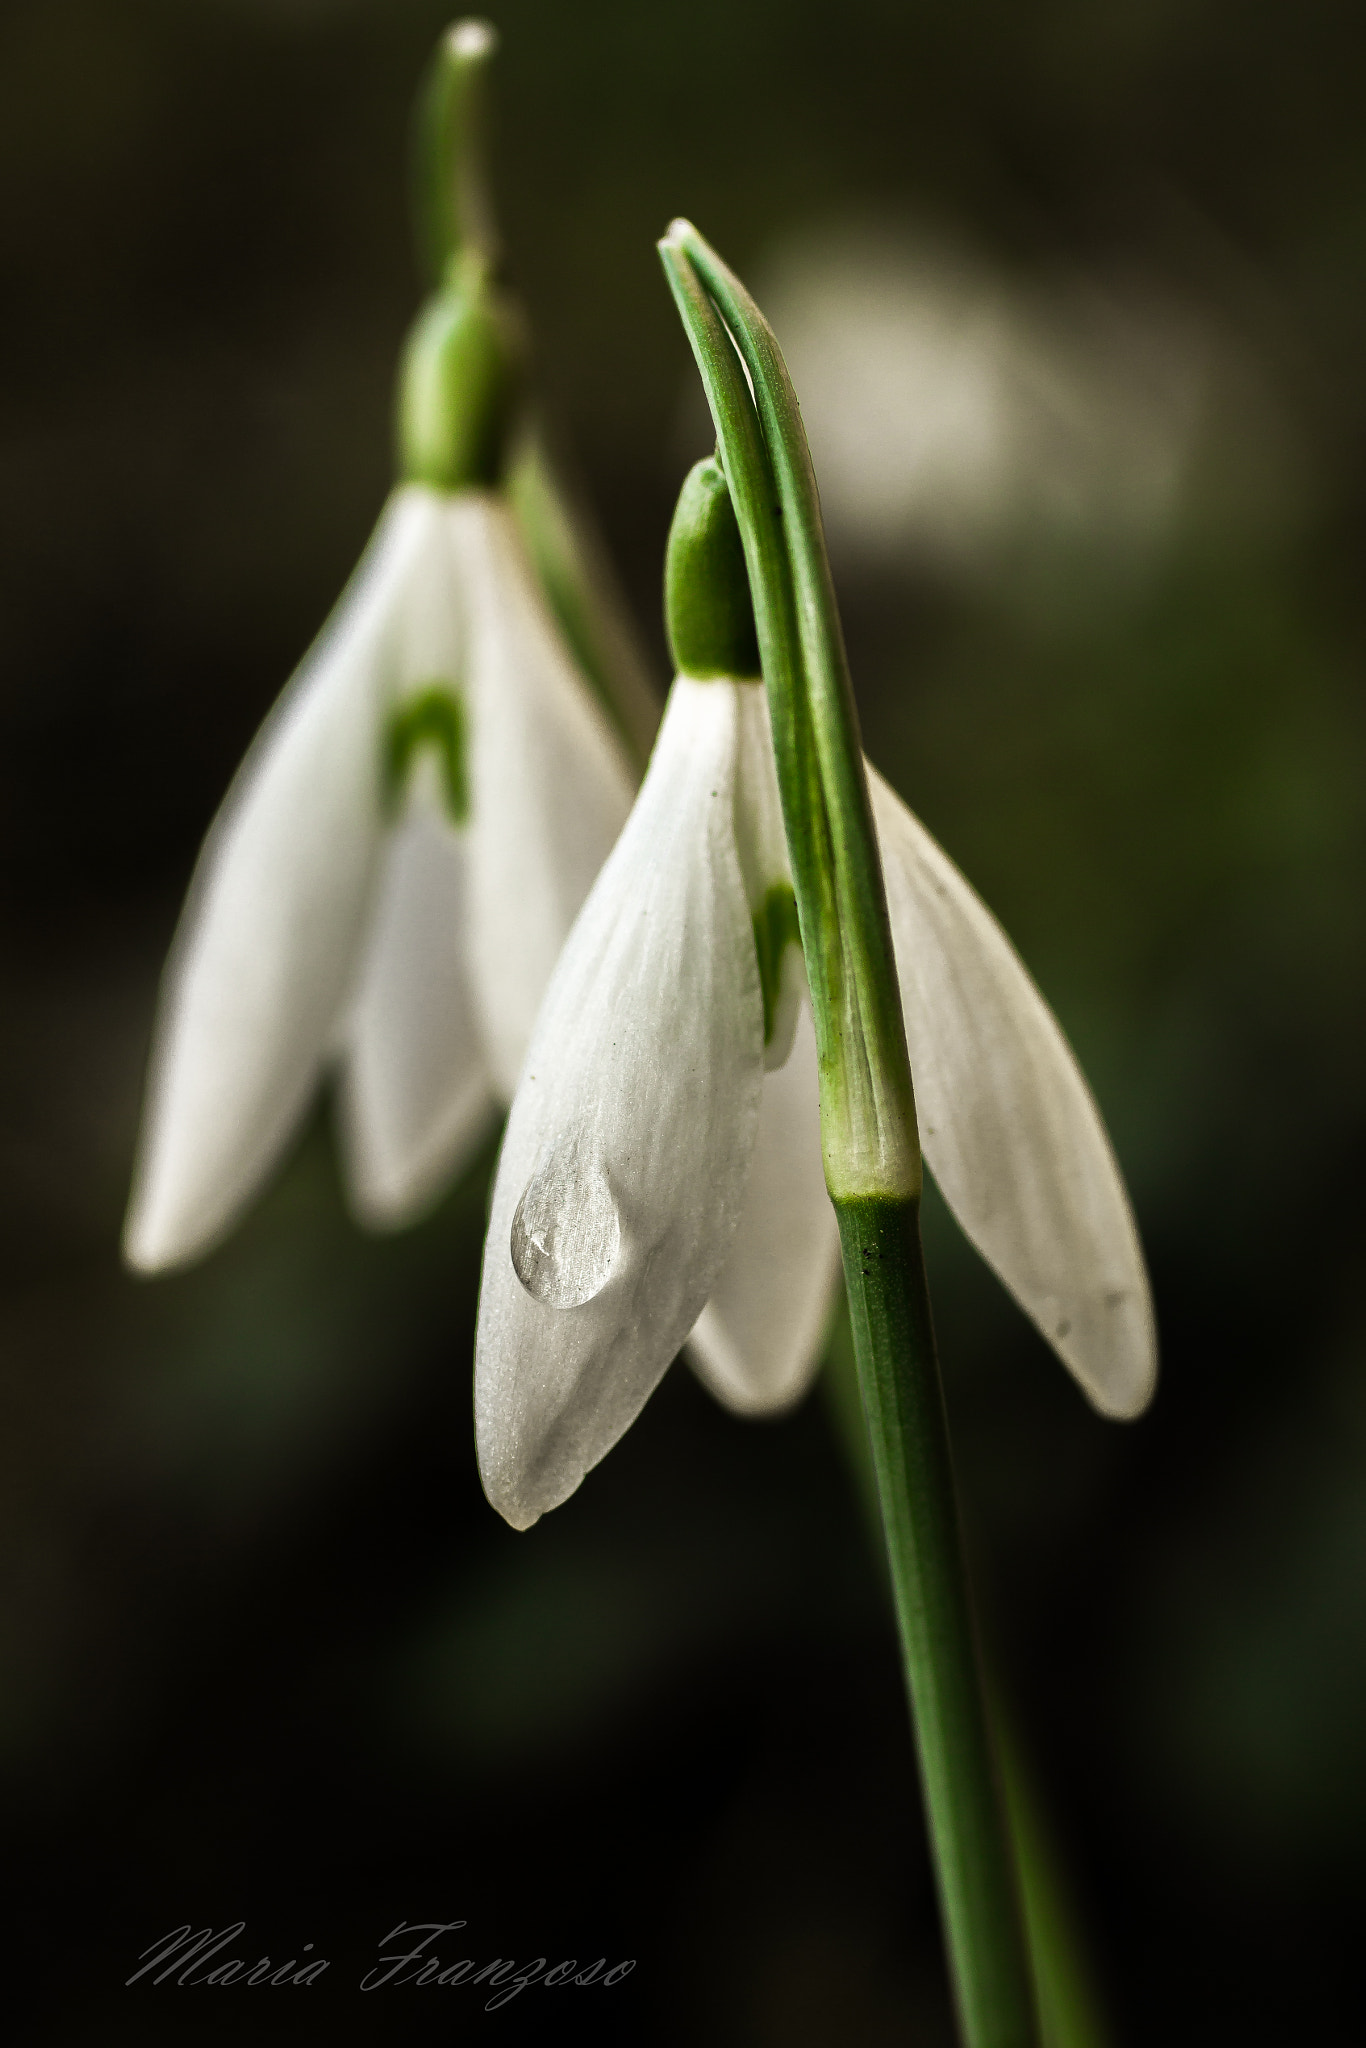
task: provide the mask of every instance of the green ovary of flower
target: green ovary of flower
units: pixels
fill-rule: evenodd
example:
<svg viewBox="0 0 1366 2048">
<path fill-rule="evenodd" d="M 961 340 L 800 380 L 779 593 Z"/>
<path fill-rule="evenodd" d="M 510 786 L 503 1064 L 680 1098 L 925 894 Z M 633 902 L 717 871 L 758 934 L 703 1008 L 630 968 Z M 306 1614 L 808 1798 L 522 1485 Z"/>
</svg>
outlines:
<svg viewBox="0 0 1366 2048">
<path fill-rule="evenodd" d="M 458 826 L 468 821 L 470 807 L 466 760 L 467 744 L 465 711 L 457 688 L 451 684 L 437 680 L 406 701 L 391 717 L 384 742 L 384 792 L 386 809 L 392 816 L 400 808 L 415 758 L 422 749 L 431 748 L 439 761 L 442 794 L 449 821 Z"/>
<path fill-rule="evenodd" d="M 490 281 L 481 260 L 455 258 L 446 284 L 428 302 L 409 333 L 400 380 L 398 414 L 399 468 L 404 479 L 445 491 L 494 488 L 501 482 L 511 436 L 520 413 L 526 373 L 525 340 L 512 304 Z"/>
<path fill-rule="evenodd" d="M 718 460 L 710 458 L 694 466 L 683 484 L 669 535 L 665 569 L 665 616 L 670 646 L 678 672 L 701 678 L 709 676 L 757 680 L 760 673 L 759 653 L 742 540 L 724 473 Z"/>
</svg>

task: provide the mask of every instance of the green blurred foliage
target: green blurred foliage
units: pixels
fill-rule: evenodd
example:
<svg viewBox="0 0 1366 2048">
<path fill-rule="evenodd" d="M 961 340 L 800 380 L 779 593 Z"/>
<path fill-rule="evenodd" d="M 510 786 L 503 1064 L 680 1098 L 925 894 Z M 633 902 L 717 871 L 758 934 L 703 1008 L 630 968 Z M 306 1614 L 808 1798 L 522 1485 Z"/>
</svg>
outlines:
<svg viewBox="0 0 1366 2048">
<path fill-rule="evenodd" d="M 619 2006 L 493 2015 L 507 2037 L 764 2043 L 946 2041 L 950 2031 L 895 1660 L 853 1483 L 820 1403 L 771 1428 L 734 1424 L 676 1369 L 628 1439 L 548 1525 L 516 1538 L 483 1505 L 474 1470 L 467 1384 L 484 1189 L 478 1174 L 408 1237 L 367 1241 L 342 1216 L 324 1114 L 245 1228 L 197 1271 L 147 1286 L 122 1275 L 115 1252 L 157 973 L 196 846 L 248 738 L 341 587 L 390 483 L 392 372 L 419 291 L 405 213 L 408 103 L 444 15 L 420 0 L 13 0 L 0 17 L 0 908 L 4 945 L 0 1080 L 0 1520 L 6 1543 L 0 1749 L 37 2041 L 182 2038 L 242 2024 L 181 2002 L 116 2003 L 137 1950 L 187 1916 L 337 1953 L 325 2023 L 339 2039 L 433 2022 L 348 1992 L 396 1919 L 466 1915 L 489 1955 L 577 1944 L 641 1957 Z M 500 206 L 548 412 L 604 527 L 664 681 L 658 580 L 672 499 L 697 437 L 687 362 L 651 243 L 680 210 L 756 279 L 775 249 L 841 220 L 933 226 L 1006 281 L 1138 275 L 1232 335 L 1273 399 L 1285 457 L 1263 463 L 1262 421 L 1232 388 L 1180 510 L 1142 560 L 1116 561 L 1083 534 L 1036 534 L 965 578 L 918 559 L 840 573 L 868 747 L 1000 913 L 1081 1050 L 1133 1186 L 1157 1283 L 1166 1375 L 1152 1416 L 1127 1432 L 1094 1419 L 933 1201 L 926 1230 L 968 1512 L 993 1636 L 1083 1905 L 1121 2042 L 1359 2038 L 1353 1942 L 1366 1866 L 1362 1030 L 1366 977 L 1366 607 L 1363 603 L 1366 180 L 1355 22 L 1338 4 L 961 6 L 511 3 L 500 8 Z"/>
</svg>

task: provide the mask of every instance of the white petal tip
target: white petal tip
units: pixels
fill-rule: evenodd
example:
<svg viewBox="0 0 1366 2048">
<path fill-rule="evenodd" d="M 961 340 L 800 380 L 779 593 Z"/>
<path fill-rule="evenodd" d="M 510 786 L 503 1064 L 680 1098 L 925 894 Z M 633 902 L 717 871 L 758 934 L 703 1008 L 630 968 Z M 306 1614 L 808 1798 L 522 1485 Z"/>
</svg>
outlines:
<svg viewBox="0 0 1366 2048">
<path fill-rule="evenodd" d="M 718 1403 L 738 1419 L 760 1421 L 777 1419 L 795 1409 L 809 1391 L 810 1379 L 805 1375 L 798 1384 L 773 1391 L 759 1392 L 716 1370 L 714 1361 L 709 1360 L 704 1364 L 697 1348 L 690 1343 L 688 1347 L 688 1361 L 699 1379 Z"/>
<path fill-rule="evenodd" d="M 393 1235 L 415 1226 L 434 1208 L 437 1198 L 429 1195 L 415 1201 L 405 1191 L 391 1195 L 379 1193 L 372 1189 L 362 1197 L 353 1189 L 348 1189 L 347 1205 L 354 1221 L 361 1229 L 376 1235 Z"/>
<path fill-rule="evenodd" d="M 690 1335 L 684 1353 L 694 1373 L 721 1406 L 741 1420 L 774 1420 L 794 1410 L 805 1398 L 819 1372 L 825 1349 L 819 1341 L 809 1341 L 775 1352 L 771 1349 L 756 1351 L 737 1342 L 710 1304 Z M 828 1318 L 822 1315 L 820 1329 Z"/>
<path fill-rule="evenodd" d="M 1130 1384 L 1120 1383 L 1102 1392 L 1088 1390 L 1088 1397 L 1096 1411 L 1107 1419 L 1117 1421 L 1133 1421 L 1142 1416 L 1153 1400 L 1157 1385 L 1157 1366 L 1154 1358 L 1150 1364 L 1135 1376 Z"/>
<path fill-rule="evenodd" d="M 527 1531 L 546 1514 L 561 1505 L 577 1491 L 585 1475 L 582 1470 L 566 1484 L 566 1474 L 556 1474 L 556 1481 L 536 1486 L 534 1474 L 505 1475 L 500 1479 L 490 1475 L 480 1466 L 481 1483 L 487 1500 L 509 1527 L 519 1532 Z"/>
<path fill-rule="evenodd" d="M 542 1518 L 538 1511 L 526 1512 L 503 1508 L 496 1503 L 492 1503 L 501 1517 L 510 1528 L 519 1533 L 523 1533 L 533 1527 Z"/>
<path fill-rule="evenodd" d="M 1135 1304 L 1132 1293 L 1109 1292 L 1100 1297 L 1091 1317 L 1079 1306 L 1077 1327 L 1063 1320 L 1052 1330 L 1040 1325 L 1053 1348 L 1080 1385 L 1092 1407 L 1108 1420 L 1129 1421 L 1141 1416 L 1154 1397 L 1158 1376 L 1157 1340 L 1151 1309 L 1144 1287 L 1141 1304 Z"/>
<path fill-rule="evenodd" d="M 168 1269 L 172 1261 L 158 1254 L 156 1248 L 145 1244 L 142 1240 L 125 1237 L 121 1246 L 122 1263 L 127 1270 L 141 1277 L 150 1277 Z"/>
<path fill-rule="evenodd" d="M 121 1245 L 122 1262 L 128 1270 L 142 1276 L 154 1276 L 188 1264 L 205 1248 L 207 1241 L 202 1234 L 187 1236 L 167 1227 L 164 1219 L 149 1218 L 141 1204 L 134 1203 L 126 1219 Z"/>
</svg>

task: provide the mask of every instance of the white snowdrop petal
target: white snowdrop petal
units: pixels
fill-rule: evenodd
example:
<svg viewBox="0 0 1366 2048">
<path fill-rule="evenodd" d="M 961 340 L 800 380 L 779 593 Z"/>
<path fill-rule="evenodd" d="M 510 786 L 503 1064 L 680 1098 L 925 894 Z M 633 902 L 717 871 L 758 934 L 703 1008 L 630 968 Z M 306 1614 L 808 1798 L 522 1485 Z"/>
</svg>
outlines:
<svg viewBox="0 0 1366 2048">
<path fill-rule="evenodd" d="M 574 663 L 537 586 L 508 505 L 487 493 L 465 493 L 449 502 L 446 514 L 452 554 L 461 576 L 470 620 L 471 764 L 471 954 L 487 1052 L 496 1086 L 507 1100 L 516 1086 L 536 1012 L 566 935 L 630 811 L 635 785 L 622 748 Z"/>
<path fill-rule="evenodd" d="M 840 1245 L 835 1213 L 825 1186 L 821 1149 L 816 1044 L 809 1006 L 802 1002 L 790 1059 L 765 1077 L 750 1176 L 730 1256 L 688 1341 L 688 1356 L 695 1371 L 718 1400 L 737 1413 L 755 1415 L 782 1411 L 803 1396 L 816 1372 L 840 1270 Z"/>
<path fill-rule="evenodd" d="M 163 980 L 137 1170 L 125 1235 L 125 1255 L 133 1266 L 152 1271 L 192 1258 L 223 1232 L 278 1158 L 313 1093 L 355 965 L 380 839 L 379 743 L 383 689 L 405 594 L 439 537 L 435 498 L 410 490 L 392 497 L 370 545 L 326 627 L 252 745 L 205 842 Z"/>
<path fill-rule="evenodd" d="M 463 836 L 430 804 L 412 807 L 388 838 L 356 999 L 346 1025 L 339 1075 L 344 1159 L 350 1203 L 361 1221 L 376 1228 L 398 1228 L 419 1216 L 452 1180 L 491 1127 L 496 1107 L 483 1053 L 465 956 L 469 855 Z"/>
<path fill-rule="evenodd" d="M 1136 1416 L 1150 1400 L 1156 1380 L 1156 1332 L 1144 1260 L 1126 1192 L 1098 1110 L 1062 1031 L 1004 933 L 958 870 L 872 767 L 868 776 L 881 849 L 924 1153 L 955 1218 L 1103 1414 Z"/>
<path fill-rule="evenodd" d="M 491 1208 L 476 1343 L 475 1415 L 481 1475 L 488 1498 L 519 1529 L 564 1500 L 629 1426 L 689 1333 L 725 1261 L 742 1206 L 763 1081 L 762 1009 L 749 909 L 734 842 L 735 685 L 676 681 L 649 771 L 634 810 L 570 935 L 540 1011 L 505 1135 Z"/>
</svg>

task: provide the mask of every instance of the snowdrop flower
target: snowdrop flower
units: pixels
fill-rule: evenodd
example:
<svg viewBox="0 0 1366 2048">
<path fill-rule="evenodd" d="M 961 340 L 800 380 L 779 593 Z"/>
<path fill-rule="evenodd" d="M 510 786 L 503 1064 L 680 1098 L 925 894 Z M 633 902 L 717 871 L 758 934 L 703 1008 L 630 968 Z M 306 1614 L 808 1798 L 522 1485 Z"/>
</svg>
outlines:
<svg viewBox="0 0 1366 2048">
<path fill-rule="evenodd" d="M 812 1375 L 839 1266 L 838 1235 L 822 1172 L 816 1059 L 770 735 L 738 530 L 719 465 L 703 463 L 686 482 L 671 536 L 667 576 L 670 637 L 679 670 L 640 797 L 570 936 L 540 1010 L 505 1135 L 491 1207 L 476 1345 L 476 1423 L 481 1476 L 491 1502 L 519 1529 L 562 1502 L 628 1427 L 685 1341 L 702 1378 L 729 1407 L 759 1414 L 797 1399 Z M 1095 1105 L 1056 1022 L 990 912 L 888 785 L 872 774 L 872 791 L 926 1155 L 958 1220 L 1103 1413 L 1133 1415 L 1148 1401 L 1156 1368 L 1154 1326 L 1142 1256 L 1124 1188 Z"/>
<path fill-rule="evenodd" d="M 471 1153 L 514 1088 L 537 1005 L 565 936 L 630 807 L 634 780 L 616 736 L 574 664 L 540 593 L 500 483 L 520 393 L 520 334 L 477 251 L 460 258 L 416 325 L 405 362 L 400 419 L 404 477 L 333 616 L 256 739 L 206 839 L 164 980 L 125 1249 L 129 1263 L 148 1272 L 188 1261 L 221 1237 L 279 1159 L 328 1069 L 338 1075 L 348 1194 L 362 1222 L 392 1227 L 418 1214 Z"/>
</svg>

